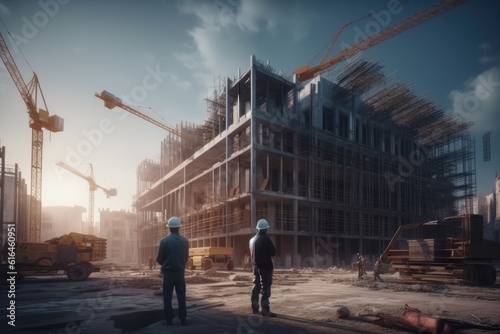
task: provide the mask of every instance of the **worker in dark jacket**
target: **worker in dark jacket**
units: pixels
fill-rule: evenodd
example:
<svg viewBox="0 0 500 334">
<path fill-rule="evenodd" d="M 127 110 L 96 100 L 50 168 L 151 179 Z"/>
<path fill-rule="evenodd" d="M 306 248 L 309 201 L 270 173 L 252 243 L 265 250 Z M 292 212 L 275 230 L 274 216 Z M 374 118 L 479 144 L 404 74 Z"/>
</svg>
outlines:
<svg viewBox="0 0 500 334">
<path fill-rule="evenodd" d="M 178 315 L 182 325 L 186 325 L 187 310 L 186 307 L 186 297 L 185 268 L 189 255 L 189 246 L 188 239 L 179 234 L 179 230 L 181 226 L 181 220 L 177 217 L 171 217 L 166 225 L 170 230 L 170 234 L 160 240 L 156 262 L 160 264 L 163 275 L 163 295 L 165 324 L 172 325 L 173 314 L 172 303 L 172 298 L 174 287 L 177 296 L 178 304 Z"/>
<path fill-rule="evenodd" d="M 271 290 L 273 270 L 273 265 L 272 258 L 277 253 L 274 245 L 268 236 L 267 231 L 269 227 L 269 223 L 264 219 L 260 219 L 257 224 L 258 233 L 249 241 L 250 254 L 253 267 L 254 277 L 254 286 L 252 291 L 251 300 L 252 309 L 254 314 L 259 314 L 259 298 L 261 290 L 262 294 L 260 304 L 263 316 L 275 317 L 277 315 L 270 311 L 270 306 L 269 299 L 271 295 Z"/>
<path fill-rule="evenodd" d="M 379 281 L 382 281 L 381 277 L 380 279 L 380 274 L 382 270 L 382 261 L 380 256 L 376 261 L 374 265 L 374 280 L 375 282 L 378 278 Z"/>
</svg>

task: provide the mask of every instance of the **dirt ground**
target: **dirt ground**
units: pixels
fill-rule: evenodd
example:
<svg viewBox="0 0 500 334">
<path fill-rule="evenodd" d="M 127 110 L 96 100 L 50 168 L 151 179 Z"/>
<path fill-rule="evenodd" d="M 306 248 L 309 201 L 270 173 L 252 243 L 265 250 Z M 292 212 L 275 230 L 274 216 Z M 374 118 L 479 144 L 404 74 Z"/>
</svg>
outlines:
<svg viewBox="0 0 500 334">
<path fill-rule="evenodd" d="M 401 281 L 398 274 L 381 274 L 383 282 L 374 282 L 371 270 L 361 279 L 357 279 L 357 273 L 348 269 L 333 268 L 313 269 L 279 269 L 275 270 L 271 301 L 271 309 L 279 315 L 274 319 L 251 314 L 250 309 L 251 273 L 236 269 L 232 271 L 198 270 L 186 271 L 188 312 L 188 325 L 183 327 L 176 318 L 173 326 L 162 325 L 163 312 L 161 281 L 158 269 L 152 271 L 145 267 L 104 264 L 100 273 L 93 273 L 85 282 L 71 282 L 66 276 L 26 277 L 15 285 L 15 327 L 8 325 L 9 320 L 2 311 L 1 333 L 168 333 L 309 333 L 400 333 L 405 331 L 386 328 L 362 319 L 385 319 L 389 316 L 402 316 L 406 305 L 419 310 L 426 315 L 486 326 L 500 326 L 500 279 L 496 285 L 485 287 Z M 500 327 L 496 330 L 462 329 L 457 333 L 500 333 Z M 344 319 L 337 318 L 337 309 L 343 306 L 348 308 L 350 315 Z M 6 285 L 2 284 L 2 310 L 6 309 Z"/>
</svg>

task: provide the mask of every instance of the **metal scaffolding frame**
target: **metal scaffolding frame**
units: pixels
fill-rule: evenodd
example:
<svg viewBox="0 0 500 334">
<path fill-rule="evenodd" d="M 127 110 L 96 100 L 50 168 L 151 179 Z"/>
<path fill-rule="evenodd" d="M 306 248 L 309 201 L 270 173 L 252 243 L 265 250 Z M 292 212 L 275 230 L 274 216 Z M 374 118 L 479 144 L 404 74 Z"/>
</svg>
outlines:
<svg viewBox="0 0 500 334">
<path fill-rule="evenodd" d="M 397 228 L 416 219 L 434 219 L 472 208 L 472 198 L 476 193 L 474 141 L 467 130 L 471 125 L 446 114 L 423 95 L 415 96 L 411 83 L 396 82 L 394 75 L 385 76 L 379 63 L 366 61 L 360 57 L 335 70 L 335 81 L 318 78 L 305 86 L 294 84 L 289 78 L 262 61 L 253 60 L 251 70 L 230 81 L 229 88 L 220 78 L 214 81 L 214 96 L 207 100 L 207 120 L 200 126 L 182 124 L 211 144 L 196 152 L 184 142 L 168 135 L 162 143 L 161 159 L 156 177 L 139 187 L 138 200 L 141 257 L 144 262 L 167 230 L 154 213 L 180 216 L 183 221 L 183 230 L 193 247 L 212 246 L 234 246 L 236 263 L 245 252 L 248 236 L 254 233 L 254 218 L 264 217 L 270 220 L 276 244 L 286 256 L 276 260 L 278 265 L 301 265 L 301 258 L 315 256 L 318 246 L 333 238 L 337 247 L 334 260 L 348 262 L 356 252 L 361 251 L 374 257 L 381 252 Z M 148 169 L 143 166 L 138 170 L 138 179 L 145 180 Z M 331 264 L 332 259 L 323 259 L 316 264 Z M 327 103 L 329 95 L 333 102 Z M 226 131 L 224 138 L 219 135 Z"/>
</svg>

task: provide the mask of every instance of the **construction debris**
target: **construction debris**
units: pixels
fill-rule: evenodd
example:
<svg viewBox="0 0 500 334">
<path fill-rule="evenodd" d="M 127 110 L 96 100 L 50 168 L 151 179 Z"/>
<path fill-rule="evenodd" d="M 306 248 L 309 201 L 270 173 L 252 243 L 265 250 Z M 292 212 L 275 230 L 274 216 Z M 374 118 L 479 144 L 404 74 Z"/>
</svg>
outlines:
<svg viewBox="0 0 500 334">
<path fill-rule="evenodd" d="M 349 317 L 350 315 L 350 311 L 347 307 L 343 306 L 337 308 L 335 313 L 337 318 L 344 319 Z"/>
<path fill-rule="evenodd" d="M 363 320 L 384 327 L 393 329 L 409 331 L 417 333 L 448 334 L 454 333 L 458 330 L 465 329 L 500 330 L 500 326 L 481 325 L 452 319 L 448 319 L 424 314 L 418 310 L 405 305 L 405 309 L 402 317 L 384 314 L 366 314 L 358 316 Z"/>
</svg>

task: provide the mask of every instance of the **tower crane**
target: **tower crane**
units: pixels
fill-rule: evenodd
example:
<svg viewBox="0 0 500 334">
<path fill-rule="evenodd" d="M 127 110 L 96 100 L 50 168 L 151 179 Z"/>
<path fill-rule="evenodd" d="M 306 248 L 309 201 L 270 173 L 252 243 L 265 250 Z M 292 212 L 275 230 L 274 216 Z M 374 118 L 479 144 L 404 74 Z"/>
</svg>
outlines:
<svg viewBox="0 0 500 334">
<path fill-rule="evenodd" d="M 95 93 L 95 96 L 104 101 L 104 105 L 109 109 L 113 109 L 114 107 L 118 107 L 143 119 L 163 129 L 168 131 L 173 134 L 190 142 L 197 145 L 202 145 L 203 143 L 199 140 L 185 134 L 180 131 L 169 126 L 143 113 L 128 105 L 123 103 L 121 99 L 107 91 L 105 89 L 100 93 Z"/>
<path fill-rule="evenodd" d="M 465 3 L 468 0 L 445 0 L 437 3 L 411 16 L 368 37 L 341 50 L 337 56 L 328 58 L 330 52 L 337 39 L 341 33 L 350 23 L 344 24 L 336 34 L 329 45 L 328 49 L 322 60 L 319 64 L 312 67 L 305 65 L 292 72 L 297 75 L 297 81 L 302 82 L 311 79 L 325 70 L 329 69 L 336 64 L 356 54 L 399 34 L 421 23 L 452 9 L 461 4 Z"/>
<path fill-rule="evenodd" d="M 58 132 L 63 131 L 64 125 L 64 120 L 60 117 L 56 115 L 49 116 L 48 108 L 37 76 L 33 71 L 33 77 L 30 82 L 26 84 L 12 56 L 2 35 L 0 33 L 0 55 L 22 98 L 27 107 L 29 118 L 29 125 L 32 130 L 31 157 L 31 189 L 29 231 L 29 241 L 39 242 L 41 237 L 41 203 L 42 181 L 43 130 L 44 128 L 52 132 Z M 38 108 L 39 96 L 43 104 L 43 108 Z"/>
<path fill-rule="evenodd" d="M 90 172 L 88 176 L 85 175 L 79 171 L 72 167 L 60 161 L 55 164 L 78 176 L 86 180 L 89 184 L 89 212 L 87 224 L 93 228 L 94 224 L 94 193 L 98 188 L 104 191 L 108 199 L 112 196 L 116 196 L 118 191 L 114 188 L 107 189 L 97 184 L 94 179 L 93 167 L 90 163 Z"/>
</svg>

